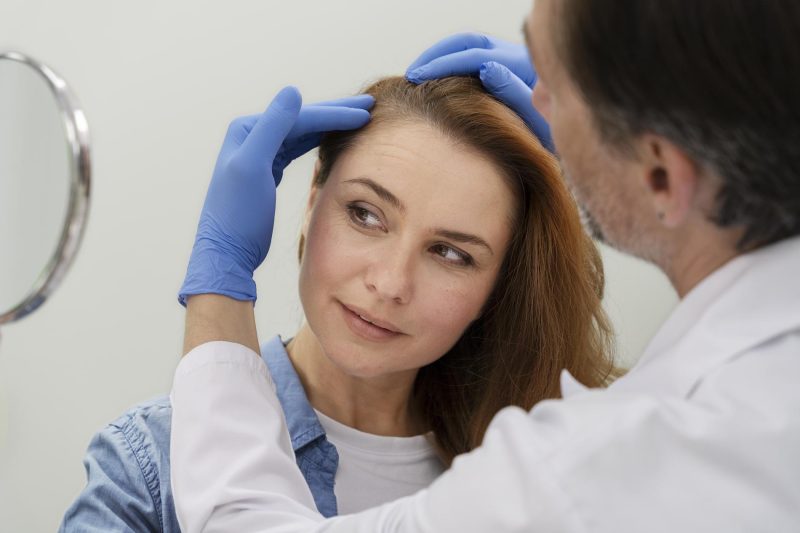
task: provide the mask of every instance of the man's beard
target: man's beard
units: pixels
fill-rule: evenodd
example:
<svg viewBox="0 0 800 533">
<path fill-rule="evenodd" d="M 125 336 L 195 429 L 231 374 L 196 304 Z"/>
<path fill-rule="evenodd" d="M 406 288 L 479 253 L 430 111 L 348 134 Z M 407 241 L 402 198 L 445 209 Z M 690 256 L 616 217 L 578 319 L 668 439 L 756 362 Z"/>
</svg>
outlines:
<svg viewBox="0 0 800 533">
<path fill-rule="evenodd" d="M 592 238 L 604 244 L 609 244 L 600 226 L 594 218 L 584 206 L 580 204 L 578 204 L 579 211 L 581 220 L 584 226 Z"/>
<path fill-rule="evenodd" d="M 609 240 L 598 222 L 585 205 L 576 200 L 583 225 L 590 235 L 595 241 L 608 246 L 618 251 L 654 264 L 663 270 L 665 269 L 664 252 L 662 248 L 651 246 L 655 242 L 644 233 L 644 228 L 628 220 L 625 226 L 626 230 L 612 232 L 612 237 L 617 236 L 614 240 Z"/>
<path fill-rule="evenodd" d="M 604 244 L 609 244 L 599 224 L 580 200 L 570 175 L 564 165 L 562 160 L 559 156 L 559 165 L 564 179 L 574 199 L 579 211 L 581 222 L 586 230 L 592 238 Z"/>
<path fill-rule="evenodd" d="M 582 200 L 591 198 L 594 193 L 596 198 L 603 198 L 595 191 L 585 191 L 581 194 L 560 160 L 562 173 L 578 208 L 581 221 L 586 231 L 595 241 L 608 246 L 618 251 L 654 264 L 665 271 L 669 255 L 665 249 L 647 233 L 647 228 L 642 224 L 635 222 L 633 214 L 629 210 L 631 205 L 616 200 L 613 204 L 603 203 L 599 201 Z M 607 222 L 605 232 L 587 205 L 594 205 L 595 213 L 602 213 L 604 218 Z M 617 221 L 612 227 L 611 221 Z M 610 231 L 611 239 L 607 236 Z"/>
</svg>

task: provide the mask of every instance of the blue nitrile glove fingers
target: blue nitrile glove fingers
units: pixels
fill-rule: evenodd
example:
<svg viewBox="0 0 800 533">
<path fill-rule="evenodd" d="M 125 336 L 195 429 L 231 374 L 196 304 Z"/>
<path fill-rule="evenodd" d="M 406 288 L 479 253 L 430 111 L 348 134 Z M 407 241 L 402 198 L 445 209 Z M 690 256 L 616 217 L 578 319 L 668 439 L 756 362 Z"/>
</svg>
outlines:
<svg viewBox="0 0 800 533">
<path fill-rule="evenodd" d="M 281 182 L 283 171 L 290 162 L 318 146 L 322 137 L 325 132 L 337 130 L 349 130 L 359 128 L 369 121 L 369 110 L 374 103 L 374 98 L 369 95 L 358 95 L 358 96 L 304 106 L 301 110 L 296 122 L 274 160 L 273 165 L 273 175 L 277 184 Z"/>
<path fill-rule="evenodd" d="M 458 75 L 477 75 L 482 64 L 491 61 L 502 63 L 531 88 L 536 82 L 536 74 L 525 45 L 508 42 L 478 33 L 461 33 L 446 38 L 436 43 L 420 55 L 407 70 L 406 76 L 408 80 L 417 83 L 432 79 Z"/>
<path fill-rule="evenodd" d="M 406 77 L 409 81 L 417 83 L 449 76 L 465 75 L 480 76 L 484 86 L 489 92 L 507 105 L 523 118 L 533 132 L 548 150 L 553 151 L 553 143 L 549 127 L 542 116 L 534 108 L 530 97 L 531 91 L 537 80 L 537 76 L 525 46 L 505 41 L 477 33 L 463 33 L 448 37 L 440 41 L 421 54 L 408 69 Z"/>
<path fill-rule="evenodd" d="M 358 95 L 335 100 L 310 104 L 303 106 L 292 129 L 274 159 L 273 164 L 273 175 L 277 186 L 281 181 L 283 172 L 290 162 L 318 146 L 323 135 L 328 131 L 356 129 L 364 125 L 369 119 L 368 111 L 374 104 L 374 98 L 369 95 Z M 240 146 L 261 115 L 250 115 L 238 118 L 234 121 L 238 126 L 232 136 L 226 138 L 226 142 L 233 142 Z"/>
<path fill-rule="evenodd" d="M 242 300 L 256 300 L 256 288 L 251 275 L 267 255 L 271 240 L 275 210 L 276 186 L 286 166 L 294 159 L 316 146 L 325 131 L 352 129 L 365 125 L 369 120 L 369 111 L 373 101 L 369 95 L 302 107 L 300 94 L 293 86 L 281 90 L 263 114 L 238 118 L 231 123 L 222 146 L 201 214 L 194 246 L 184 282 L 179 293 L 179 300 L 184 306 L 187 297 L 195 294 L 216 293 Z"/>
<path fill-rule="evenodd" d="M 547 150 L 554 152 L 554 147 L 549 125 L 532 104 L 532 90 L 510 70 L 500 63 L 494 62 L 488 62 L 481 66 L 479 75 L 482 82 L 487 91 L 515 111 L 521 117 Z"/>
<path fill-rule="evenodd" d="M 487 49 L 491 48 L 490 37 L 484 34 L 472 32 L 466 32 L 449 36 L 437 42 L 426 50 L 408 67 L 407 72 L 411 72 L 424 65 L 438 58 L 473 48 L 483 49 Z"/>
</svg>

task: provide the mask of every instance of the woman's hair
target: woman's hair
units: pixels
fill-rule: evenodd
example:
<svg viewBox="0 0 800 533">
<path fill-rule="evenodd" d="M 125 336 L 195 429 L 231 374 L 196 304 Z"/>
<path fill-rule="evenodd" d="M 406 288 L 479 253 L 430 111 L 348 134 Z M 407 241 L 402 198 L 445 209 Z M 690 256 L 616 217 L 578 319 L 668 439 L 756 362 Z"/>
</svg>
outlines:
<svg viewBox="0 0 800 533">
<path fill-rule="evenodd" d="M 600 254 L 582 227 L 578 210 L 562 179 L 558 164 L 514 112 L 484 91 L 479 80 L 467 77 L 451 77 L 415 85 L 398 76 L 377 81 L 363 92 L 376 97 L 371 122 L 361 130 L 329 133 L 323 138 L 319 151 L 320 166 L 312 185 L 323 186 L 338 158 L 373 128 L 386 123 L 425 122 L 455 141 L 475 149 L 494 164 L 508 180 L 517 201 L 511 239 L 495 285 L 482 314 L 443 357 L 420 369 L 413 390 L 427 428 L 433 431 L 441 458 L 449 465 L 453 458 L 478 446 L 493 416 L 502 408 L 513 404 L 528 410 L 539 401 L 560 396 L 559 375 L 564 368 L 586 386 L 605 386 L 617 373 L 612 360 L 612 332 L 601 304 L 604 281 Z M 304 244 L 302 237 L 299 252 L 301 260 Z"/>
</svg>

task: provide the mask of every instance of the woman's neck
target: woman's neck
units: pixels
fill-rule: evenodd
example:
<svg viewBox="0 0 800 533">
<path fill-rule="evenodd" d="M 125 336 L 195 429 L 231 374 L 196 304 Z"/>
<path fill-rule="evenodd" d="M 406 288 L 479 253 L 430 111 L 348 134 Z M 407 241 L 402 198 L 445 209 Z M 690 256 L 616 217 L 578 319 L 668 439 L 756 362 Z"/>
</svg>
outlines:
<svg viewBox="0 0 800 533">
<path fill-rule="evenodd" d="M 408 436 L 417 435 L 425 431 L 420 421 L 412 394 L 417 371 L 366 378 L 349 375 L 327 357 L 310 327 L 305 323 L 287 346 L 287 351 L 312 406 L 327 416 L 343 424 L 367 433 L 389 436 Z"/>
</svg>

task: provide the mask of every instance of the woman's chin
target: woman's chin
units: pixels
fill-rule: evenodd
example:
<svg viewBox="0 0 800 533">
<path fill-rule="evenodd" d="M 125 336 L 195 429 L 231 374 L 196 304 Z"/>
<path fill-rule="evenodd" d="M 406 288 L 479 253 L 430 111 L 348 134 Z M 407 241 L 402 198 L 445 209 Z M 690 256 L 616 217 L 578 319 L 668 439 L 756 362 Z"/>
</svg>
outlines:
<svg viewBox="0 0 800 533">
<path fill-rule="evenodd" d="M 324 355 L 328 360 L 337 370 L 350 377 L 364 379 L 373 379 L 393 372 L 379 361 L 380 355 L 376 353 L 368 351 L 354 343 L 343 342 L 339 341 L 333 346 L 327 347 L 323 344 Z"/>
</svg>

